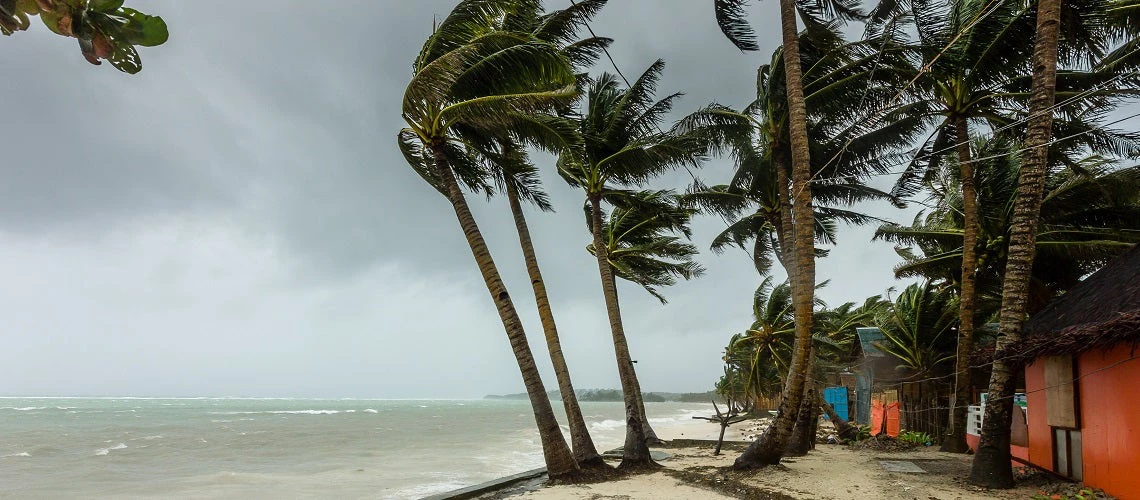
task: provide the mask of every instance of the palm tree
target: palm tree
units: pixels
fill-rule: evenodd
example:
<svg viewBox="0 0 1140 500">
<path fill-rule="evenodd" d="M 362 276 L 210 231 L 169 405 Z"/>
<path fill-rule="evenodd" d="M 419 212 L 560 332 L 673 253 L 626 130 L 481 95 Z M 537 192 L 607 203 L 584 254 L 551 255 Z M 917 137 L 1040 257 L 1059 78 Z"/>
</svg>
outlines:
<svg viewBox="0 0 1140 500">
<path fill-rule="evenodd" d="M 756 468 L 779 463 L 795 425 L 795 414 L 802 400 L 806 369 L 810 354 L 815 280 L 814 215 L 812 199 L 810 147 L 797 26 L 795 0 L 781 0 L 781 30 L 785 61 L 785 78 L 788 114 L 791 173 L 793 246 L 789 257 L 795 261 L 791 275 L 795 314 L 796 338 L 791 367 L 777 415 L 769 429 L 736 460 L 734 467 L 740 469 Z M 714 0 L 714 6 L 718 23 L 727 36 L 742 50 L 757 50 L 754 38 L 744 18 L 744 0 Z M 836 3 L 824 4 L 817 5 L 820 11 L 843 12 L 856 12 L 850 4 Z M 811 25 L 813 16 L 805 16 L 805 24 Z M 836 6 L 848 9 L 843 11 Z"/>
<path fill-rule="evenodd" d="M 957 343 L 953 332 L 958 327 L 957 320 L 958 299 L 950 288 L 940 288 L 931 281 L 920 284 L 912 284 L 905 289 L 889 308 L 883 308 L 873 321 L 886 338 L 876 345 L 897 362 L 896 369 L 912 379 L 930 378 L 937 370 L 944 369 L 954 360 Z"/>
<path fill-rule="evenodd" d="M 770 275 L 758 287 L 753 296 L 753 322 L 745 332 L 733 335 L 726 349 L 725 360 L 735 379 L 743 381 L 744 394 L 752 401 L 779 395 L 787 372 L 795 330 L 790 286 L 787 281 L 773 286 L 774 280 Z"/>
<path fill-rule="evenodd" d="M 580 466 L 607 467 L 589 435 L 561 347 L 561 343 L 545 284 L 533 245 L 521 201 L 527 201 L 545 212 L 553 210 L 542 191 L 536 169 L 530 162 L 523 148 L 510 142 L 509 138 L 498 138 L 500 156 L 490 166 L 500 188 L 506 193 L 520 242 L 548 349 L 558 384 L 569 428 L 574 456 Z M 577 69 L 592 65 L 612 40 L 595 36 L 579 39 L 576 31 L 604 7 L 608 0 L 585 0 L 568 8 L 544 14 L 540 2 L 525 3 L 502 19 L 502 28 L 528 33 L 559 48 Z M 554 133 L 551 138 L 554 144 L 545 144 L 545 149 L 557 151 L 567 146 L 560 134 Z M 548 117 L 547 123 L 556 123 L 556 118 Z"/>
<path fill-rule="evenodd" d="M 871 173 L 885 173 L 897 155 L 891 153 L 909 143 L 914 132 L 890 123 L 882 127 L 864 128 L 849 104 L 861 101 L 871 109 L 900 83 L 891 67 L 903 64 L 900 53 L 877 39 L 845 44 L 836 26 L 825 26 L 801 33 L 801 59 L 805 69 L 805 99 L 809 115 L 809 134 L 812 140 L 813 176 L 822 182 L 813 187 L 817 243 L 834 244 L 836 222 L 860 224 L 877 220 L 843 208 L 861 201 L 889 198 L 888 194 L 865 185 L 863 179 Z M 770 64 L 762 65 L 758 73 L 756 99 L 739 111 L 715 103 L 690 116 L 680 125 L 700 132 L 718 152 L 729 154 L 736 162 L 736 172 L 728 185 L 707 186 L 697 181 L 688 192 L 686 203 L 716 213 L 729 222 L 729 227 L 713 240 L 712 249 L 718 252 L 732 245 L 747 249 L 750 245 L 755 267 L 766 275 L 775 259 L 790 268 L 791 208 L 787 186 L 790 169 L 790 147 L 782 49 L 775 50 Z"/>
<path fill-rule="evenodd" d="M 670 190 L 657 191 L 611 192 L 609 198 L 617 200 L 618 205 L 609 215 L 603 214 L 602 230 L 606 256 L 615 276 L 639 285 L 664 304 L 666 300 L 658 288 L 675 284 L 678 278 L 687 280 L 700 276 L 705 270 L 691 259 L 698 253 L 694 246 L 671 234 L 678 233 L 689 239 L 691 235 L 689 224 L 693 211 L 679 206 L 679 197 Z M 647 419 L 640 385 L 635 376 L 634 380 L 643 429 L 648 443 L 661 443 Z M 587 248 L 590 253 L 597 255 L 592 242 Z M 614 296 L 619 295 L 615 288 Z"/>
<path fill-rule="evenodd" d="M 562 350 L 555 320 L 522 205 L 526 201 L 543 211 L 553 210 L 541 188 L 537 170 L 526 158 L 525 151 L 506 147 L 508 154 L 493 165 L 503 190 L 506 194 L 519 239 L 545 337 L 548 350 L 553 366 L 567 419 L 574 457 L 581 467 L 606 467 L 604 460 L 598 452 L 591 438 L 583 416 Z"/>
<path fill-rule="evenodd" d="M 1074 163 L 1072 168 L 1054 164 L 1048 172 L 1036 243 L 1037 251 L 1029 292 L 1028 310 L 1030 314 L 1140 239 L 1140 167 L 1114 168 L 1114 162 L 1094 156 Z M 931 210 L 917 217 L 911 226 L 888 224 L 879 227 L 875 237 L 903 245 L 896 249 L 904 261 L 895 268 L 897 278 L 922 277 L 953 288 L 958 287 L 963 234 L 960 197 L 951 190 L 957 183 L 957 170 L 949 162 L 931 185 Z M 978 235 L 978 318 L 991 317 L 1000 307 L 1002 272 L 1005 268 L 1020 161 L 1013 144 L 1002 139 L 975 142 L 974 149 L 989 159 L 978 163 L 975 168 L 980 185 L 978 201 L 981 213 Z"/>
<path fill-rule="evenodd" d="M 163 44 L 168 38 L 167 26 L 161 17 L 148 15 L 122 5 L 123 0 L 92 0 L 88 1 L 60 0 L 0 0 L 0 33 L 10 35 L 16 31 L 26 30 L 30 24 L 29 17 L 38 15 L 45 26 L 56 34 L 77 39 L 83 56 L 90 64 L 101 65 L 101 59 L 106 59 L 119 71 L 131 74 L 141 71 L 141 59 L 134 46 L 155 46 Z"/>
<path fill-rule="evenodd" d="M 939 164 L 947 152 L 956 152 L 964 222 L 964 243 L 960 274 L 960 322 L 958 364 L 956 387 L 968 387 L 968 354 L 973 348 L 978 211 L 976 185 L 970 146 L 971 122 L 987 122 L 995 129 L 1005 123 L 1019 96 L 1010 86 L 1027 68 L 1030 32 L 1027 28 L 1026 9 L 1020 4 L 1006 2 L 995 6 L 983 0 L 955 0 L 948 3 L 911 2 L 883 4 L 874 14 L 872 29 L 877 29 L 875 19 L 889 18 L 888 8 L 908 10 L 915 34 L 914 50 L 918 57 L 914 70 L 914 84 L 909 93 L 910 101 L 891 114 L 891 120 L 916 122 L 931 126 L 932 132 L 918 147 L 916 156 L 896 183 L 893 194 L 901 198 L 912 195 L 923 186 L 923 180 L 939 170 Z M 948 438 L 943 441 L 943 450 L 961 453 L 967 451 L 965 436 L 966 414 L 970 393 L 956 390 Z"/>
<path fill-rule="evenodd" d="M 621 468 L 651 464 L 638 401 L 638 387 L 615 291 L 614 270 L 608 258 L 603 231 L 602 199 L 613 192 L 612 187 L 640 185 L 655 175 L 682 166 L 699 167 L 704 147 L 690 134 L 659 131 L 659 123 L 681 94 L 674 94 L 655 101 L 654 94 L 664 63 L 658 60 L 627 88 L 620 88 L 616 77 L 605 73 L 590 83 L 584 112 L 577 122 L 584 143 L 575 154 L 562 154 L 558 159 L 560 173 L 569 183 L 584 190 L 589 208 L 590 226 L 611 329 L 626 408 L 627 431 Z"/>
<path fill-rule="evenodd" d="M 624 192 L 612 190 L 607 197 L 618 205 L 607 215 L 603 212 L 602 236 L 607 258 L 617 277 L 639 285 L 663 304 L 668 302 L 658 288 L 675 284 L 678 278 L 687 280 L 700 276 L 705 269 L 691 259 L 699 253 L 693 245 L 672 234 L 680 234 L 686 239 L 691 236 L 690 221 L 695 212 L 680 205 L 680 197 L 670 190 Z M 595 244 L 591 243 L 586 249 L 592 254 L 596 254 Z M 592 225 L 592 219 L 586 222 Z"/>
<path fill-rule="evenodd" d="M 566 108 L 576 96 L 576 80 L 570 63 L 559 49 L 526 33 L 497 30 L 497 22 L 517 7 L 513 1 L 466 0 L 460 3 L 427 40 L 413 66 L 413 77 L 404 94 L 402 115 L 408 126 L 399 132 L 399 147 L 412 168 L 450 201 L 506 331 L 534 410 L 548 470 L 552 478 L 574 473 L 579 469 L 561 432 L 540 377 L 521 322 L 459 184 L 461 178 L 470 187 L 483 187 L 478 155 L 464 144 L 484 144 L 487 130 L 508 130 L 519 144 L 533 141 L 535 128 L 521 125 L 535 122 L 534 113 Z"/>
<path fill-rule="evenodd" d="M 1061 0 L 1039 0 L 1036 35 L 1033 54 L 1033 72 L 1027 135 L 1024 146 L 1028 153 L 1019 176 L 1018 188 L 1013 211 L 1009 252 L 1004 277 L 998 339 L 994 353 L 1000 353 L 1005 346 L 1020 340 L 1028 302 L 1028 292 L 1036 246 L 1036 237 L 1048 160 L 1056 86 Z M 1016 365 L 995 354 L 984 414 L 980 442 L 971 470 L 970 481 L 980 486 L 1011 489 L 1014 485 L 1010 456 L 1010 430 Z"/>
</svg>

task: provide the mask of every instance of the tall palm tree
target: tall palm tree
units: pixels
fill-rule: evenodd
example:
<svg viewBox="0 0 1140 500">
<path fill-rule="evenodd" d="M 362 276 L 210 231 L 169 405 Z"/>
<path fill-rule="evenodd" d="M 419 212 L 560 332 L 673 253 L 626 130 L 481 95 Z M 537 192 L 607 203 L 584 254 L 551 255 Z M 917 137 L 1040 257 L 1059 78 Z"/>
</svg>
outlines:
<svg viewBox="0 0 1140 500">
<path fill-rule="evenodd" d="M 525 151 L 508 147 L 504 156 L 494 163 L 494 169 L 499 175 L 498 179 L 502 189 L 506 194 L 519 239 L 545 337 L 548 351 L 552 362 L 568 423 L 574 457 L 580 466 L 606 467 L 604 460 L 598 452 L 591 438 L 582 413 L 562 349 L 557 327 L 522 205 L 524 201 L 544 211 L 554 210 L 541 188 L 537 169 L 527 159 Z"/>
<path fill-rule="evenodd" d="M 616 277 L 637 284 L 664 304 L 666 300 L 658 288 L 675 284 L 678 278 L 687 280 L 700 276 L 705 270 L 691 259 L 698 253 L 697 248 L 672 234 L 680 234 L 687 239 L 691 236 L 689 224 L 693 211 L 679 206 L 679 197 L 671 191 L 610 192 L 609 197 L 619 203 L 608 215 L 603 214 L 603 237 L 607 259 Z M 648 420 L 640 385 L 635 376 L 634 380 L 643 429 L 648 443 L 661 443 Z M 592 242 L 586 248 L 592 255 L 597 253 Z M 587 225 L 592 224 L 592 219 L 587 219 Z M 618 295 L 616 288 L 612 294 Z"/>
<path fill-rule="evenodd" d="M 1014 485 L 1010 456 L 1010 430 L 1016 366 L 998 355 L 1007 344 L 1020 340 L 1028 303 L 1028 292 L 1036 246 L 1036 237 L 1051 138 L 1056 85 L 1061 0 L 1039 0 L 1036 33 L 1033 55 L 1033 72 L 1028 127 L 1025 143 L 1028 154 L 1021 169 L 1013 212 L 1010 243 L 1003 285 L 998 339 L 985 408 L 980 442 L 971 470 L 970 481 L 980 486 L 1011 489 Z"/>
<path fill-rule="evenodd" d="M 90 64 L 99 65 L 104 58 L 120 71 L 131 74 L 141 71 L 141 59 L 135 46 L 156 46 L 165 43 L 168 38 L 168 29 L 161 17 L 148 15 L 131 8 L 123 7 L 123 0 L 0 0 L 0 33 L 10 35 L 17 31 L 26 30 L 30 25 L 30 16 L 39 16 L 44 25 L 56 34 L 77 39 L 83 56 Z"/>
<path fill-rule="evenodd" d="M 785 79 L 788 110 L 789 137 L 791 164 L 791 202 L 793 242 L 789 260 L 795 262 L 791 273 L 796 330 L 797 334 L 791 367 L 777 415 L 769 429 L 736 460 L 734 467 L 740 469 L 756 468 L 779 463 L 795 426 L 796 414 L 802 400 L 806 369 L 810 353 L 815 280 L 814 216 L 811 180 L 811 149 L 809 140 L 797 24 L 797 6 L 795 0 L 781 0 L 781 30 L 785 61 Z M 714 0 L 714 6 L 718 23 L 726 35 L 742 50 L 757 50 L 754 37 L 745 19 L 744 6 L 747 0 Z M 822 10 L 837 11 L 835 5 L 856 12 L 852 5 L 838 2 L 823 4 L 815 4 Z M 805 16 L 806 23 L 810 25 L 813 16 Z"/>
<path fill-rule="evenodd" d="M 626 409 L 627 431 L 621 468 L 651 464 L 638 401 L 640 395 L 618 304 L 613 267 L 610 263 L 602 230 L 604 226 L 602 202 L 616 187 L 640 185 L 660 173 L 683 166 L 698 167 L 703 159 L 704 146 L 692 135 L 659 130 L 659 124 L 681 94 L 674 94 L 656 101 L 654 94 L 664 63 L 658 60 L 627 88 L 622 88 L 614 75 L 604 74 L 590 82 L 582 115 L 577 121 L 583 144 L 575 154 L 562 154 L 558 161 L 560 174 L 571 184 L 584 190 L 589 208 L 590 226 L 611 330 Z"/>
<path fill-rule="evenodd" d="M 1101 22 L 1108 8 L 1107 3 L 1052 0 L 1039 0 L 1037 11 L 1027 125 L 1023 149 L 1027 152 L 1023 159 L 1012 217 L 1009 249 L 1004 276 L 998 336 L 985 408 L 981 438 L 969 480 L 976 485 L 997 488 L 1009 488 L 1014 486 L 1009 445 L 1015 375 L 1018 367 L 1000 354 L 1009 344 L 1020 340 L 1029 300 L 1029 291 L 1036 250 L 1036 239 L 1049 160 L 1058 82 L 1058 62 L 1063 60 L 1069 67 L 1085 63 L 1091 57 L 1100 56 L 1105 43 L 1112 37 L 1112 25 Z M 1064 43 L 1060 44 L 1062 21 L 1066 21 Z"/>
<path fill-rule="evenodd" d="M 592 440 L 585 422 L 562 350 L 556 323 L 527 224 L 521 201 L 527 201 L 545 212 L 553 210 L 541 189 L 536 168 L 529 161 L 524 149 L 507 138 L 499 137 L 500 155 L 490 166 L 499 186 L 506 194 L 518 235 L 550 356 L 558 384 L 569 428 L 574 456 L 581 466 L 607 467 Z M 595 36 L 579 39 L 576 32 L 604 7 L 608 0 L 584 0 L 567 8 L 543 14 L 541 2 L 535 1 L 525 3 L 502 19 L 502 29 L 526 32 L 559 48 L 576 68 L 585 68 L 592 64 L 613 40 Z M 545 149 L 557 151 L 569 145 L 559 133 L 551 134 L 554 143 L 545 145 Z"/>
<path fill-rule="evenodd" d="M 527 33 L 497 30 L 497 22 L 518 6 L 513 1 L 467 0 L 460 3 L 427 40 L 413 66 L 413 77 L 404 94 L 402 115 L 407 125 L 398 135 L 399 146 L 410 166 L 450 201 L 506 331 L 534 411 L 548 471 L 553 478 L 575 473 L 579 469 L 559 427 L 525 336 L 523 326 L 460 187 L 460 180 L 472 187 L 485 187 L 480 171 L 480 157 L 465 145 L 486 143 L 484 130 L 509 130 L 519 144 L 533 141 L 537 128 L 523 125 L 535 122 L 534 113 L 566 108 L 576 97 L 576 80 L 571 64 L 559 49 Z"/>
<path fill-rule="evenodd" d="M 901 51 L 886 47 L 878 38 L 856 43 L 845 43 L 836 25 L 828 25 L 801 33 L 801 59 L 805 69 L 805 100 L 809 116 L 809 134 L 812 140 L 813 175 L 823 183 L 814 186 L 817 243 L 834 243 L 835 222 L 865 223 L 877 220 L 843 208 L 861 201 L 889 198 L 887 193 L 866 186 L 862 180 L 869 174 L 885 172 L 896 157 L 892 152 L 909 143 L 914 132 L 897 126 L 911 125 L 898 122 L 871 128 L 859 126 L 859 111 L 852 112 L 851 103 L 861 101 L 870 109 L 880 104 L 888 91 L 901 84 L 893 67 L 904 63 Z M 762 65 L 758 73 L 756 99 L 739 111 L 716 103 L 693 114 L 680 125 L 701 132 L 717 151 L 732 156 L 737 169 L 729 184 L 709 186 L 696 182 L 686 197 L 686 203 L 716 213 L 730 222 L 728 228 L 713 239 L 712 249 L 719 252 L 732 244 L 746 250 L 750 246 L 755 265 L 759 273 L 766 275 L 775 259 L 790 268 L 791 204 L 787 187 L 790 170 L 790 147 L 785 86 L 783 49 L 775 50 L 770 64 Z"/>
<path fill-rule="evenodd" d="M 955 0 L 947 3 L 911 2 L 885 3 L 874 14 L 871 29 L 877 29 L 875 20 L 890 17 L 884 10 L 890 8 L 908 11 L 914 32 L 913 50 L 918 57 L 908 102 L 893 113 L 889 120 L 920 122 L 933 128 L 931 134 L 920 144 L 915 157 L 896 183 L 893 194 L 901 198 L 915 194 L 923 185 L 923 180 L 939 171 L 939 164 L 948 153 L 956 154 L 964 222 L 964 243 L 960 274 L 960 319 L 956 387 L 968 387 L 968 354 L 973 348 L 978 211 L 976 185 L 970 146 L 971 126 L 984 121 L 998 129 L 1016 105 L 1019 93 L 1009 87 L 1027 68 L 1030 31 L 1024 5 L 1010 2 L 995 5 L 984 0 Z M 966 451 L 965 428 L 970 393 L 959 389 L 955 394 L 949 436 L 943 440 L 943 450 L 961 453 Z"/>
</svg>

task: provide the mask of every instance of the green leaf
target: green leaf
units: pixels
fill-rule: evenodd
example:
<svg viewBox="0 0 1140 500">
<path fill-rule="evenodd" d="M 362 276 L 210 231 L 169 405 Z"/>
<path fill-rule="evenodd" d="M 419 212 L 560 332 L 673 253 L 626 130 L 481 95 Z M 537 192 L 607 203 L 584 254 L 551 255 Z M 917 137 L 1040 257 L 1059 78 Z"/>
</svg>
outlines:
<svg viewBox="0 0 1140 500">
<path fill-rule="evenodd" d="M 121 36 L 123 41 L 130 44 L 149 47 L 164 44 L 168 39 L 169 35 L 167 25 L 160 16 L 151 16 L 129 8 L 122 8 L 120 13 L 127 18 L 127 22 L 122 28 L 121 34 L 115 36 Z"/>
<path fill-rule="evenodd" d="M 99 12 L 113 12 L 122 7 L 124 0 L 89 0 L 88 5 L 88 10 Z"/>
<path fill-rule="evenodd" d="M 135 74 L 142 70 L 142 66 L 141 59 L 134 46 L 128 43 L 120 43 L 115 44 L 114 49 L 107 60 L 118 70 L 129 74 Z"/>
</svg>

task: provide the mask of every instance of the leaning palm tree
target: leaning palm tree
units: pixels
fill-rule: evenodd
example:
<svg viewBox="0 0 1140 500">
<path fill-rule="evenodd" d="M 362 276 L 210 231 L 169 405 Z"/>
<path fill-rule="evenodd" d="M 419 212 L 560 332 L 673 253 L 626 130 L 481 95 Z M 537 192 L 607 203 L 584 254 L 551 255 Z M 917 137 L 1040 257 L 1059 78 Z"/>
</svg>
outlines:
<svg viewBox="0 0 1140 500">
<path fill-rule="evenodd" d="M 498 21 L 517 7 L 512 1 L 468 0 L 460 3 L 427 40 L 413 66 L 413 76 L 404 94 L 402 115 L 407 125 L 398 135 L 399 146 L 410 166 L 451 203 L 510 341 L 536 418 L 548 471 L 552 477 L 565 476 L 579 470 L 555 417 L 528 344 L 522 324 L 467 202 L 459 182 L 478 188 L 487 187 L 480 172 L 480 156 L 471 147 L 486 144 L 484 130 L 510 131 L 518 143 L 529 143 L 541 127 L 525 126 L 538 120 L 533 113 L 566 108 L 576 97 L 576 79 L 570 63 L 559 49 L 529 34 L 496 29 Z"/>
<path fill-rule="evenodd" d="M 545 193 L 541 189 L 537 168 L 528 161 L 525 151 L 507 146 L 493 164 L 492 169 L 496 174 L 501 190 L 505 192 L 515 225 L 535 299 L 547 346 L 558 384 L 564 409 L 566 413 L 574 457 L 580 466 L 606 467 L 604 460 L 598 452 L 589 434 L 561 347 L 561 343 L 549 298 L 532 240 L 522 204 L 526 202 L 544 211 L 553 211 Z"/>
<path fill-rule="evenodd" d="M 671 191 L 611 192 L 609 196 L 620 204 L 608 214 L 602 216 L 605 253 L 615 276 L 639 285 L 663 304 L 667 302 L 659 288 L 674 285 L 679 278 L 687 280 L 700 276 L 705 270 L 691 259 L 699 252 L 694 246 L 674 234 L 679 234 L 688 239 L 691 235 L 689 224 L 694 211 L 680 207 L 678 196 Z M 646 441 L 651 444 L 660 442 L 648 420 L 640 385 L 635 376 L 634 381 Z M 596 247 L 591 243 L 586 247 L 589 252 L 596 255 Z M 592 233 L 592 219 L 587 219 L 587 224 Z M 612 293 L 618 295 L 616 288 Z"/>
<path fill-rule="evenodd" d="M 511 142 L 510 137 L 498 137 L 499 155 L 490 165 L 490 170 L 501 190 L 506 194 L 518 235 L 550 356 L 560 391 L 570 433 L 573 453 L 580 466 L 607 467 L 592 440 L 585 422 L 562 350 L 556 323 L 522 206 L 524 201 L 544 211 L 553 210 L 542 191 L 536 168 L 529 160 L 522 146 Z M 502 18 L 502 29 L 528 33 L 559 48 L 576 68 L 589 67 L 613 40 L 595 36 L 579 39 L 576 32 L 605 6 L 608 0 L 585 0 L 563 9 L 543 14 L 541 2 L 526 2 Z M 551 134 L 545 146 L 547 150 L 558 151 L 569 145 L 559 133 Z M 547 117 L 546 123 L 555 123 L 557 118 Z"/>
<path fill-rule="evenodd" d="M 665 114 L 669 112 L 680 94 L 674 94 L 657 101 L 653 95 L 665 63 L 658 61 L 627 88 L 622 88 L 614 75 L 604 74 L 590 82 L 582 116 L 578 120 L 578 128 L 584 143 L 575 153 L 563 153 L 558 160 L 559 173 L 571 184 L 584 190 L 589 208 L 590 226 L 613 339 L 626 410 L 627 431 L 621 467 L 635 467 L 652 463 L 649 454 L 639 404 L 638 386 L 615 292 L 615 271 L 609 260 L 602 230 L 604 226 L 602 202 L 618 187 L 640 185 L 655 176 L 674 168 L 699 166 L 703 158 L 703 146 L 692 135 L 661 131 L 658 127 Z M 608 197 L 611 203 L 621 197 Z"/>
</svg>

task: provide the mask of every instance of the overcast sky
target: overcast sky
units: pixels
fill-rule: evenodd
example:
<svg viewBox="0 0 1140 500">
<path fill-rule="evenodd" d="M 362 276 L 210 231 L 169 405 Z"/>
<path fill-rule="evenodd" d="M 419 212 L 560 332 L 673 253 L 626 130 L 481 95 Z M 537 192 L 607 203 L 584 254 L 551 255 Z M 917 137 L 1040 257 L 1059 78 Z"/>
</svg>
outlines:
<svg viewBox="0 0 1140 500">
<path fill-rule="evenodd" d="M 326 4 L 286 0 L 170 2 L 131 0 L 128 5 L 165 18 L 172 33 L 167 45 L 142 50 L 143 72 L 133 76 L 85 63 L 74 41 L 51 34 L 41 25 L 0 41 L 0 67 L 5 68 L 0 134 L 5 150 L 0 177 L 0 395 L 250 396 L 440 398 L 523 391 L 518 372 L 499 321 L 448 203 L 409 170 L 395 146 L 400 101 L 414 57 L 437 16 L 445 16 L 455 0 L 340 0 Z M 740 106 L 754 93 L 755 68 L 768 59 L 779 37 L 774 0 L 752 6 L 764 51 L 741 55 L 716 29 L 710 2 L 689 0 L 612 0 L 593 25 L 598 34 L 616 37 L 612 56 L 631 79 L 660 57 L 668 61 L 661 92 L 685 91 L 679 114 L 711 101 Z M 708 274 L 667 290 L 667 307 L 631 285 L 620 287 L 626 327 L 644 390 L 707 391 L 721 371 L 719 355 L 729 336 L 750 324 L 751 294 L 760 281 L 743 251 L 700 255 Z M 581 196 L 550 173 L 550 159 L 539 155 L 558 214 L 530 214 L 531 225 L 576 387 L 619 387 L 594 259 L 583 249 L 589 240 L 580 213 Z M 819 293 L 830 303 L 858 300 L 896 284 L 889 269 L 898 261 L 889 244 L 869 242 L 873 228 L 843 229 L 839 248 L 819 264 L 819 277 L 833 283 Z M 525 322 L 548 387 L 556 388 L 505 200 L 470 200 Z M 696 221 L 695 242 L 704 250 L 724 222 L 707 216 Z M 725 182 L 732 168 L 726 161 L 713 161 L 699 175 L 711 183 Z M 874 204 L 865 210 L 907 222 L 913 213 Z M 654 187 L 683 187 L 690 179 L 683 173 L 665 177 Z M 569 2 L 547 0 L 549 9 Z"/>
</svg>

